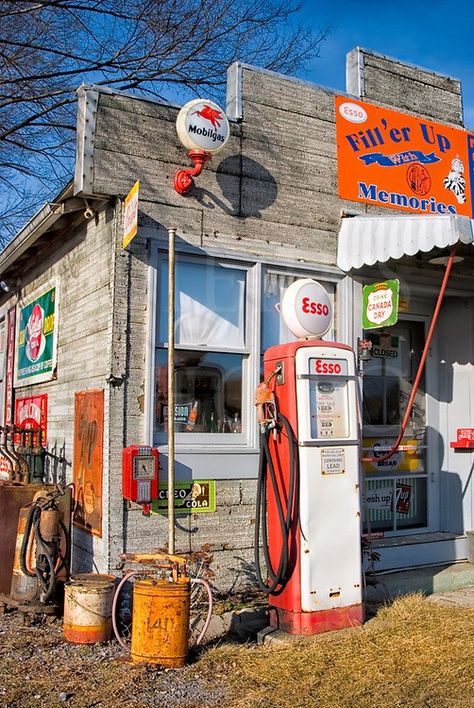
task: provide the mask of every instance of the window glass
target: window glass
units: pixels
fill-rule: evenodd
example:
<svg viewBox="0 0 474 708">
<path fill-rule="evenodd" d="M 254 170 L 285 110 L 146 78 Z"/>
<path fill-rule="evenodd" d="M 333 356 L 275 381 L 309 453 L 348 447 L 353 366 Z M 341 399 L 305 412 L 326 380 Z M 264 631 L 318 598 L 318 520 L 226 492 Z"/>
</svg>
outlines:
<svg viewBox="0 0 474 708">
<path fill-rule="evenodd" d="M 175 278 L 175 339 L 176 345 L 205 345 L 209 347 L 230 348 L 242 348 L 245 344 L 245 285 L 246 271 L 230 267 L 211 261 L 199 262 L 188 260 L 176 261 Z M 159 293 L 160 312 L 158 334 L 158 341 L 162 343 L 167 341 L 168 263 L 166 259 L 161 260 Z"/>
<path fill-rule="evenodd" d="M 289 331 L 280 314 L 278 308 L 285 290 L 296 280 L 295 276 L 266 271 L 263 278 L 262 314 L 262 352 L 273 345 L 296 340 L 293 334 Z"/>
<path fill-rule="evenodd" d="M 424 338 L 424 326 L 422 322 L 400 322 L 386 331 L 381 330 L 366 332 L 364 336 L 372 341 L 372 358 L 363 363 L 363 398 L 364 452 L 369 457 L 375 456 L 379 459 L 365 464 L 366 486 L 365 532 L 370 527 L 372 531 L 381 533 L 423 528 L 428 526 L 428 518 L 425 435 L 425 403 L 424 382 L 422 377 L 408 426 L 400 448 L 392 457 L 386 460 L 380 459 L 394 444 L 404 416 L 421 355 Z"/>
<path fill-rule="evenodd" d="M 423 323 L 410 323 L 410 325 L 398 325 L 389 331 L 366 332 L 364 336 L 372 342 L 372 358 L 364 362 L 363 393 L 363 421 L 365 425 L 399 425 L 402 421 L 416 372 L 423 342 Z M 416 425 L 424 425 L 424 386 L 422 378 L 411 417 L 411 422 Z"/>
<path fill-rule="evenodd" d="M 364 496 L 365 512 L 364 532 L 368 532 L 367 513 L 370 521 L 370 528 L 374 532 L 421 528 L 426 527 L 428 522 L 427 513 L 427 479 L 420 477 L 401 477 L 389 479 L 380 479 L 366 480 L 366 492 Z"/>
<path fill-rule="evenodd" d="M 313 277 L 306 275 L 296 275 L 285 273 L 280 273 L 268 269 L 263 272 L 262 305 L 262 321 L 261 325 L 262 349 L 262 353 L 271 346 L 278 344 L 294 341 L 297 338 L 289 331 L 280 314 L 279 307 L 285 291 L 295 280 L 305 277 Z M 322 282 L 322 284 L 328 292 L 334 307 L 334 299 L 333 297 L 334 287 L 330 284 Z M 334 336 L 333 326 L 329 331 L 323 338 L 325 340 L 333 340 Z"/>
<path fill-rule="evenodd" d="M 175 428 L 177 433 L 193 434 L 198 433 L 242 433 L 242 373 L 243 355 L 237 354 L 202 352 L 187 350 L 176 350 L 175 355 Z M 167 350 L 160 349 L 157 356 L 156 375 L 156 385 L 155 427 L 158 433 L 167 432 L 168 414 L 167 385 L 168 381 Z"/>
</svg>

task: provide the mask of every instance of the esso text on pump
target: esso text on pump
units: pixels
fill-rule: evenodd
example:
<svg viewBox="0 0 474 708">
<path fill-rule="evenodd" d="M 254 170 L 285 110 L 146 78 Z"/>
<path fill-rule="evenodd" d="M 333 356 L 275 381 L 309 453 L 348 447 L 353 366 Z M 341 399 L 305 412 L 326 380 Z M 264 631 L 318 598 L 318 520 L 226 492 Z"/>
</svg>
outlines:
<svg viewBox="0 0 474 708">
<path fill-rule="evenodd" d="M 331 300 L 325 288 L 315 280 L 307 278 L 298 280 L 291 284 L 284 293 L 280 307 L 281 314 L 290 332 L 299 339 L 318 339 L 328 332 L 331 327 L 333 319 L 333 309 Z"/>
<path fill-rule="evenodd" d="M 337 375 L 342 373 L 343 369 L 340 363 L 336 362 L 332 362 L 322 359 L 316 359 L 315 364 L 315 373 L 320 374 L 333 374 Z"/>
</svg>

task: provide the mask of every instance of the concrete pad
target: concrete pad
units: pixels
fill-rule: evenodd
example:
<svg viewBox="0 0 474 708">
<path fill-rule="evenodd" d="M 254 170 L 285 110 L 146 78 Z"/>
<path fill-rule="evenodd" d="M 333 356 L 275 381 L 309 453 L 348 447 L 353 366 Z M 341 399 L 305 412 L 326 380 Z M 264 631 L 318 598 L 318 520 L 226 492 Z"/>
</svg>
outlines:
<svg viewBox="0 0 474 708">
<path fill-rule="evenodd" d="M 416 592 L 420 592 L 426 595 L 448 592 L 474 586 L 474 564 L 463 562 L 444 566 L 432 566 L 397 572 L 378 573 L 375 577 L 375 583 L 367 586 L 366 591 L 366 600 L 382 601 L 402 595 Z"/>
<path fill-rule="evenodd" d="M 474 586 L 462 589 L 433 594 L 427 598 L 427 601 L 454 606 L 474 608 Z"/>
</svg>

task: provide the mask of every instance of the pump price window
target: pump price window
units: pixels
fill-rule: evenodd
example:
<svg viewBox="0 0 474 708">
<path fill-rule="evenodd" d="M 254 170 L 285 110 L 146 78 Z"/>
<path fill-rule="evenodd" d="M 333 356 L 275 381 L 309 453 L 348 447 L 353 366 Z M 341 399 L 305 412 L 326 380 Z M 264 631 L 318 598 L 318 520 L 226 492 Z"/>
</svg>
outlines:
<svg viewBox="0 0 474 708">
<path fill-rule="evenodd" d="M 347 362 L 343 360 L 324 361 L 323 365 L 317 364 L 322 360 L 316 359 L 309 359 L 310 374 L 318 374 L 320 370 L 328 373 L 328 369 L 336 375 L 324 376 L 309 379 L 309 391 L 311 426 L 311 437 L 327 439 L 336 438 L 349 438 L 348 397 L 347 381 L 343 378 L 347 371 Z"/>
</svg>

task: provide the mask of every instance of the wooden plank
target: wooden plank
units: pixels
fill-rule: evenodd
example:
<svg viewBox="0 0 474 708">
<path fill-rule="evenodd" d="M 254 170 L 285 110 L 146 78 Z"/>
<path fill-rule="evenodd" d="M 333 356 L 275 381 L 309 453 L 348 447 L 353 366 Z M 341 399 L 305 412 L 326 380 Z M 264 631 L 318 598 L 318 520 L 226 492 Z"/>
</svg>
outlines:
<svg viewBox="0 0 474 708">
<path fill-rule="evenodd" d="M 295 263 L 301 260 L 311 263 L 335 264 L 337 233 L 337 226 L 331 231 L 285 224 L 252 217 L 237 220 L 227 216 L 221 215 L 217 218 L 213 215 L 205 215 L 203 225 L 203 246 L 223 249 L 265 258 L 280 259 Z"/>
<path fill-rule="evenodd" d="M 284 110 L 280 110 L 249 100 L 245 101 L 246 120 L 242 125 L 242 139 L 247 140 L 254 140 L 266 145 L 268 149 L 275 149 L 281 146 L 290 149 L 302 150 L 311 154 L 332 157 L 336 156 L 335 119 L 334 98 L 333 103 L 333 108 L 330 119 L 305 115 L 301 115 L 298 119 L 298 125 L 295 130 L 295 117 L 293 113 Z"/>
<path fill-rule="evenodd" d="M 266 181 L 272 184 L 290 186 L 297 189 L 302 188 L 319 192 L 324 191 L 337 192 L 337 159 L 335 154 L 329 157 L 306 150 L 304 146 L 292 147 L 286 147 L 274 145 L 269 146 L 257 141 L 243 139 L 242 174 L 245 177 Z"/>
<path fill-rule="evenodd" d="M 293 115 L 295 119 L 294 126 L 294 132 L 298 135 L 298 120 L 294 114 L 299 115 L 311 116 L 329 121 L 333 119 L 334 111 L 334 91 L 289 78 L 265 73 L 249 68 L 244 68 L 242 76 L 243 108 L 244 121 L 248 122 L 246 111 L 246 103 L 249 101 L 285 111 Z"/>
<path fill-rule="evenodd" d="M 391 61 L 368 54 L 364 54 L 364 97 L 399 109 L 416 115 L 427 116 L 443 123 L 453 123 L 457 125 L 462 125 L 462 99 L 460 82 L 454 79 L 437 75 L 431 72 Z"/>
<path fill-rule="evenodd" d="M 96 150 L 106 150 L 133 157 L 135 163 L 140 157 L 166 163 L 170 162 L 184 169 L 193 166 L 187 156 L 187 152 L 178 139 L 175 126 L 175 112 L 173 116 L 173 122 L 143 113 L 136 114 L 131 110 L 127 110 L 128 104 L 122 108 L 108 107 L 101 106 L 98 112 L 94 145 Z M 240 133 L 240 125 L 231 124 L 231 137 L 225 149 L 225 154 L 237 152 L 239 147 Z M 223 157 L 218 153 L 206 166 L 207 170 L 216 171 Z M 133 100 L 129 99 L 129 103 L 133 104 Z"/>
</svg>

